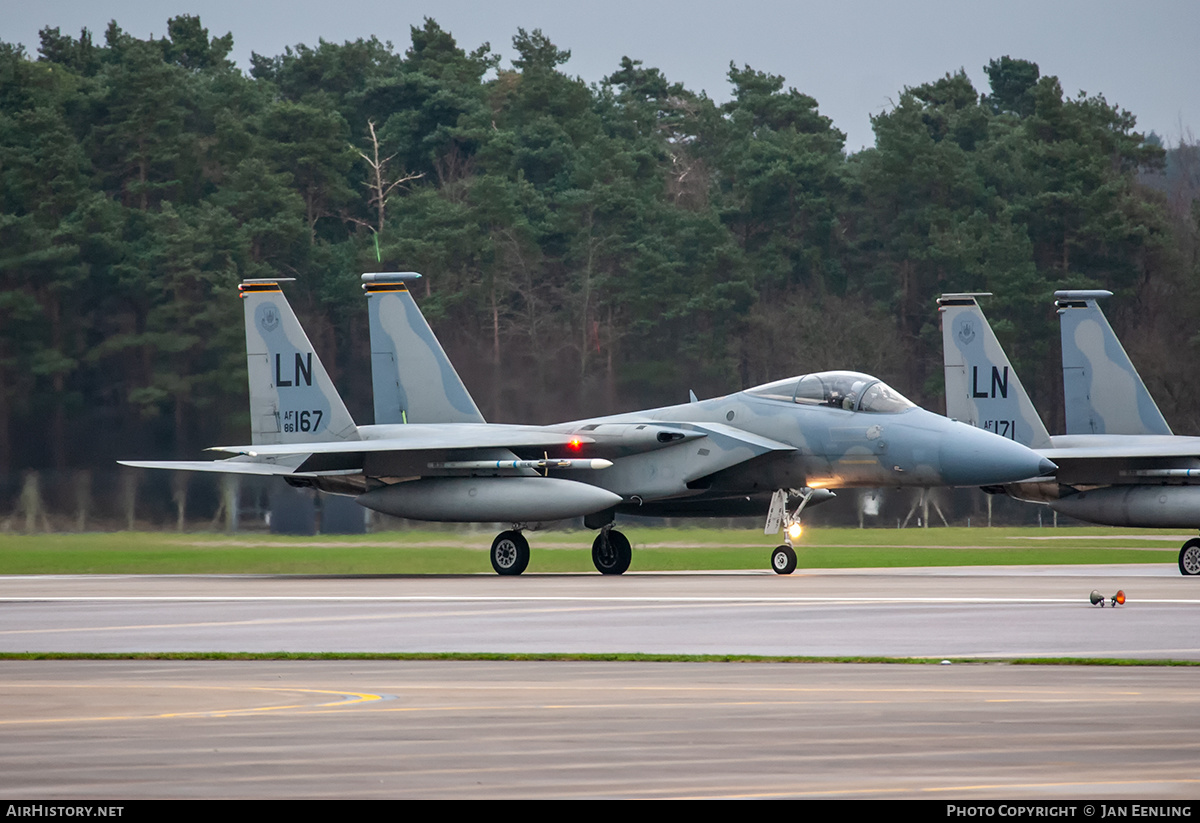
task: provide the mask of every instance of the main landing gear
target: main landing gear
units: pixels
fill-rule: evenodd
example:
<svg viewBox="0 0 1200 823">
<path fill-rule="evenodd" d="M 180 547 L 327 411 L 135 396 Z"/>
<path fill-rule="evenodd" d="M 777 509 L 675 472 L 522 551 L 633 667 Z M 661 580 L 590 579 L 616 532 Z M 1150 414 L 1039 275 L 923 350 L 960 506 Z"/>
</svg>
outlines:
<svg viewBox="0 0 1200 823">
<path fill-rule="evenodd" d="M 502 575 L 519 575 L 524 572 L 528 565 L 530 554 L 529 543 L 519 530 L 509 530 L 499 534 L 492 543 L 490 554 L 491 564 L 496 573 Z"/>
<path fill-rule="evenodd" d="M 627 571 L 631 563 L 632 553 L 631 545 L 627 537 L 613 528 L 611 523 L 602 527 L 592 546 L 592 560 L 597 570 L 604 575 L 619 575 Z M 502 575 L 520 575 L 526 570 L 530 557 L 529 543 L 518 528 L 500 533 L 493 541 L 490 552 L 491 565 L 496 573 Z"/>
<path fill-rule="evenodd" d="M 1178 560 L 1178 564 L 1181 574 L 1188 576 L 1200 575 L 1200 539 L 1191 539 L 1184 544 L 1179 553 Z"/>
<path fill-rule="evenodd" d="M 601 574 L 610 575 L 619 575 L 628 570 L 631 562 L 632 551 L 630 542 L 622 533 L 608 526 L 603 527 L 593 543 L 592 550 L 592 559 L 595 566 Z"/>
</svg>

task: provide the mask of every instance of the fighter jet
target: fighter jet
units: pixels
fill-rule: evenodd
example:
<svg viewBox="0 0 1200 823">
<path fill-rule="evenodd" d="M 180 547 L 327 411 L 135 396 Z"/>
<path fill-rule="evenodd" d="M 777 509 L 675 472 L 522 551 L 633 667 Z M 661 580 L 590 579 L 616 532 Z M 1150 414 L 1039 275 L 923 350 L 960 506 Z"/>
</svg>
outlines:
<svg viewBox="0 0 1200 823">
<path fill-rule="evenodd" d="M 359 426 L 352 420 L 276 280 L 247 280 L 239 286 L 245 312 L 251 417 L 251 444 L 213 448 L 237 456 L 219 461 L 121 461 L 129 466 L 281 476 L 290 484 L 351 496 L 368 509 L 406 518 L 450 522 L 503 522 L 513 524 L 493 540 L 490 563 L 498 574 L 521 574 L 529 562 L 529 543 L 522 532 L 546 522 L 583 516 L 586 527 L 600 530 L 592 548 L 593 563 L 602 574 L 622 574 L 633 556 L 628 539 L 613 527 L 618 513 L 657 516 L 767 514 L 767 534 L 785 528 L 785 542 L 772 553 L 772 568 L 781 574 L 793 572 L 802 509 L 833 497 L 829 487 L 970 486 L 1002 484 L 1053 472 L 1054 464 L 1021 445 L 919 408 L 878 379 L 855 371 L 824 372 L 781 380 L 723 397 L 649 410 L 542 426 L 485 423 L 404 285 L 411 275 L 366 275 L 369 296 L 383 312 L 372 320 L 390 335 L 371 341 L 380 423 Z"/>
<path fill-rule="evenodd" d="M 998 486 L 988 491 L 1002 491 L 1017 499 L 1045 504 L 1057 511 L 1084 521 L 1108 525 L 1159 528 L 1200 528 L 1200 438 L 1171 435 L 1171 431 L 1095 301 L 1111 293 L 1095 291 L 1060 291 L 1055 293 L 1062 337 L 1063 369 L 1067 435 L 1050 436 L 977 303 L 978 294 L 943 294 L 938 301 L 942 322 L 948 415 L 1033 448 L 1060 466 L 1055 478 Z M 1183 575 L 1200 575 L 1200 539 L 1190 539 L 1181 548 L 1177 564 Z"/>
</svg>

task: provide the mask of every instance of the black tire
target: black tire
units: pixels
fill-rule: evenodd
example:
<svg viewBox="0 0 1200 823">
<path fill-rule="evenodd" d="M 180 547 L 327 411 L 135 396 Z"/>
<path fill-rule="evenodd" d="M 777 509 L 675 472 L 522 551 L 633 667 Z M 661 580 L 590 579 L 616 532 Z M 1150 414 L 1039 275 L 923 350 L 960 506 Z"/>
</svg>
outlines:
<svg viewBox="0 0 1200 823">
<path fill-rule="evenodd" d="M 595 567 L 601 574 L 610 575 L 619 575 L 627 571 L 631 563 L 632 551 L 629 541 L 621 532 L 610 529 L 599 534 L 594 541 L 592 549 L 592 557 Z"/>
<path fill-rule="evenodd" d="M 490 553 L 491 564 L 496 573 L 502 575 L 520 575 L 526 570 L 530 556 L 529 543 L 519 531 L 511 530 L 500 533 L 493 542 Z"/>
<path fill-rule="evenodd" d="M 1190 576 L 1200 575 L 1200 539 L 1193 539 L 1186 542 L 1181 549 L 1178 558 L 1178 564 L 1181 575 Z"/>
<path fill-rule="evenodd" d="M 786 545 L 780 545 L 772 552 L 771 564 L 772 568 L 777 574 L 786 575 L 791 574 L 795 569 L 797 565 L 797 558 L 794 550 L 790 547 Z"/>
</svg>

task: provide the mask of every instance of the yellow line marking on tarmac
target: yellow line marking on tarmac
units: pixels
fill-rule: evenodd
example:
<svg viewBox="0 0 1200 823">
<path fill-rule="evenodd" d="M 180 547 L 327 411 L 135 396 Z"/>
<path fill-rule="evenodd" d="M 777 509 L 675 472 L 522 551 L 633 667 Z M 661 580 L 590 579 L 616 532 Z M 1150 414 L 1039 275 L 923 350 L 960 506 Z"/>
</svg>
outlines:
<svg viewBox="0 0 1200 823">
<path fill-rule="evenodd" d="M 82 717 L 0 719 L 0 726 L 35 724 L 193 718 L 221 718 L 285 710 L 299 710 L 303 713 L 329 713 L 330 709 L 355 706 L 383 700 L 384 696 L 370 693 L 288 687 L 242 687 L 159 685 L 156 689 L 200 689 L 206 691 L 245 691 L 286 692 L 319 695 L 340 695 L 344 699 L 315 705 L 296 704 L 274 705 L 225 709 L 216 709 L 188 712 L 172 712 L 138 715 L 117 715 Z M 122 688 L 121 684 L 49 684 L 60 688 L 86 688 L 101 689 Z M 146 686 L 125 686 L 124 688 L 146 689 Z"/>
<path fill-rule="evenodd" d="M 1071 689 L 945 688 L 909 687 L 881 689 L 875 688 L 777 687 L 773 686 L 741 687 L 737 692 L 763 694 L 765 698 L 757 700 L 734 696 L 726 699 L 678 700 L 635 702 L 565 702 L 517 704 L 512 702 L 415 706 L 411 705 L 377 704 L 385 699 L 381 694 L 285 686 L 271 687 L 196 686 L 169 684 L 153 686 L 158 690 L 192 690 L 242 692 L 282 692 L 315 695 L 338 695 L 341 700 L 311 705 L 295 703 L 195 711 L 73 717 L 0 719 L 0 726 L 58 723 L 200 718 L 224 718 L 285 711 L 292 715 L 322 715 L 342 712 L 351 708 L 374 712 L 409 713 L 594 710 L 647 711 L 668 707 L 687 708 L 764 705 L 783 706 L 829 704 L 834 697 L 839 705 L 875 704 L 886 702 L 884 696 L 922 697 L 922 702 L 939 701 L 945 696 L 986 695 L 1001 692 L 1020 696 L 1005 698 L 983 698 L 983 702 L 1040 703 L 1106 703 L 1123 698 L 1142 696 L 1138 691 L 1094 692 L 1083 698 Z M 701 695 L 729 691 L 725 686 L 625 686 L 608 689 L 614 693 L 661 693 L 673 698 L 686 693 Z M 463 685 L 460 692 L 513 692 L 540 693 L 546 689 L 541 684 L 521 685 L 498 684 L 494 685 Z M 20 684 L 25 688 L 50 689 L 146 689 L 150 686 L 113 684 L 33 684 Z M 406 686 L 398 690 L 400 694 L 444 690 L 443 686 Z M 593 685 L 555 687 L 558 692 L 594 691 Z M 810 699 L 766 698 L 766 694 L 805 695 Z"/>
<path fill-rule="evenodd" d="M 514 712 L 617 711 L 629 714 L 668 709 L 709 709 L 752 706 L 771 706 L 785 708 L 827 706 L 829 701 L 819 699 L 807 700 L 667 702 L 660 702 L 631 705 L 627 703 L 587 703 L 571 704 L 515 705 L 511 703 L 439 706 L 370 706 L 364 708 L 373 713 L 433 714 L 442 713 L 481 713 L 490 717 L 498 713 L 507 716 Z M 132 716 L 92 717 L 2 721 L 0 726 L 28 724 L 198 718 L 228 718 L 251 715 L 255 709 Z M 321 716 L 339 713 L 339 709 L 295 706 L 265 707 L 270 711 L 288 710 L 288 717 Z M 885 700 L 858 699 L 842 701 L 838 705 L 879 705 L 889 703 Z"/>
</svg>

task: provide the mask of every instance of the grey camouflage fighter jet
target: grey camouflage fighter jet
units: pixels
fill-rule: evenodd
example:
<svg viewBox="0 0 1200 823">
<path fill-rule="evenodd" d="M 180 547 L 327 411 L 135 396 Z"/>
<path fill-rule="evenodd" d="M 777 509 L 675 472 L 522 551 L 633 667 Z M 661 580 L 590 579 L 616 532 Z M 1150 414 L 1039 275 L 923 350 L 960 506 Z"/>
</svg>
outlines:
<svg viewBox="0 0 1200 823">
<path fill-rule="evenodd" d="M 404 285 L 417 274 L 365 275 L 372 331 L 372 360 L 377 424 L 359 426 L 352 420 L 276 280 L 248 280 L 239 286 L 245 310 L 251 416 L 251 445 L 215 447 L 236 457 L 218 461 L 121 461 L 129 466 L 281 476 L 291 484 L 351 496 L 368 509 L 406 518 L 451 522 L 505 522 L 513 525 L 492 543 L 491 562 L 497 574 L 521 574 L 529 562 L 529 545 L 522 531 L 550 521 L 579 517 L 599 532 L 592 549 L 593 564 L 604 574 L 623 574 L 632 560 L 629 540 L 613 527 L 617 515 L 688 516 L 768 514 L 766 534 L 785 529 L 785 542 L 772 553 L 772 568 L 781 574 L 793 571 L 801 510 L 834 497 L 829 487 L 970 486 L 1003 484 L 1053 472 L 1054 464 L 1019 444 L 918 408 L 881 380 L 855 372 L 825 372 L 777 381 L 728 396 L 674 406 L 545 426 L 486 424 Z"/>
<path fill-rule="evenodd" d="M 1103 291 L 1059 291 L 1055 293 L 1062 339 L 1066 435 L 1050 436 L 977 303 L 984 294 L 944 294 L 938 300 L 942 321 L 948 416 L 997 433 L 1035 449 L 1060 467 L 1055 477 L 993 487 L 1019 500 L 1045 504 L 1057 511 L 1080 520 L 1107 525 L 1158 528 L 1200 528 L 1200 437 L 1174 436 L 1095 301 L 1112 293 Z M 1190 539 L 1180 549 L 1178 564 L 1182 575 L 1200 575 L 1200 539 Z"/>
</svg>

